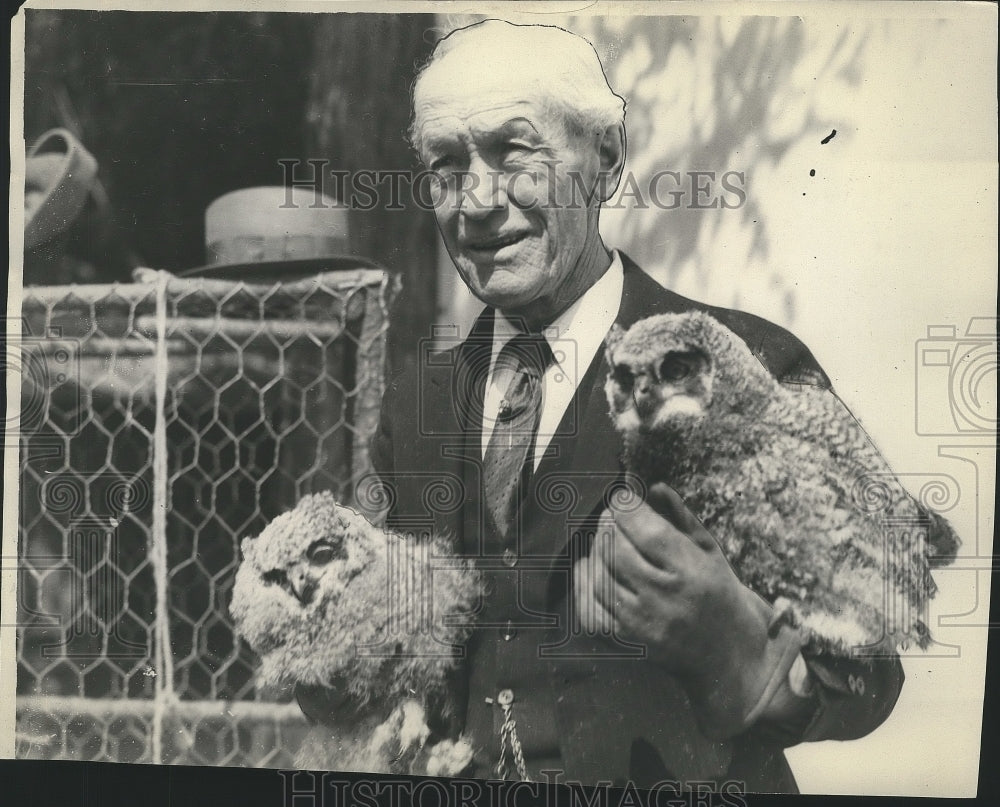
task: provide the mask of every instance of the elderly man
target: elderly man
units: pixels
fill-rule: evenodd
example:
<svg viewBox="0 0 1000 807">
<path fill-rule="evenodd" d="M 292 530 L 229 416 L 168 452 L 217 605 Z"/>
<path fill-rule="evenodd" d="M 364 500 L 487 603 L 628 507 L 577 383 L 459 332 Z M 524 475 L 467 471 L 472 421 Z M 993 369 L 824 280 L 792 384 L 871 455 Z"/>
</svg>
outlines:
<svg viewBox="0 0 1000 807">
<path fill-rule="evenodd" d="M 708 310 L 743 338 L 782 383 L 830 386 L 807 349 L 790 334 L 756 317 L 694 303 L 659 286 L 623 254 L 606 249 L 598 230 L 600 209 L 620 181 L 625 157 L 624 102 L 611 91 L 590 43 L 557 28 L 489 21 L 454 32 L 440 42 L 414 84 L 411 138 L 422 161 L 438 178 L 436 213 L 441 234 L 461 278 L 486 307 L 463 344 L 425 357 L 418 372 L 391 379 L 372 451 L 377 472 L 394 491 L 390 525 L 447 531 L 485 573 L 487 595 L 455 681 L 456 704 L 442 715 L 442 733 L 464 732 L 477 748 L 473 776 L 653 785 L 657 782 L 739 782 L 749 790 L 795 791 L 781 748 L 805 740 L 855 738 L 874 730 L 892 710 L 903 679 L 897 658 L 870 664 L 802 657 L 798 633 L 773 621 L 770 606 L 741 584 L 712 540 L 670 489 L 653 488 L 639 505 L 624 506 L 611 492 L 620 474 L 620 443 L 609 419 L 603 385 L 607 372 L 602 343 L 613 323 L 624 326 L 665 311 Z M 591 552 L 598 523 L 605 523 L 614 519 L 613 554 Z M 441 480 L 457 483 L 461 496 L 437 503 L 428 489 Z M 619 606 L 626 589 L 633 607 Z"/>
</svg>

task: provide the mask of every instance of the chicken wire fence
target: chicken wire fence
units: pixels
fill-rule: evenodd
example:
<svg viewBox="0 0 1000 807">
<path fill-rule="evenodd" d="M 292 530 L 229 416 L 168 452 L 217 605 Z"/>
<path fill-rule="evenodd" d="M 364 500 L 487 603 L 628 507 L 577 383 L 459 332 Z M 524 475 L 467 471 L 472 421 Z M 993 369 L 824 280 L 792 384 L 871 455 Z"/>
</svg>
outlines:
<svg viewBox="0 0 1000 807">
<path fill-rule="evenodd" d="M 341 501 L 351 502 L 354 485 L 369 469 L 368 447 L 383 390 L 387 307 L 393 289 L 385 272 L 361 266 L 291 282 L 269 284 L 181 278 L 159 271 L 151 283 L 31 288 L 24 290 L 21 337 L 9 346 L 7 360 L 21 375 L 17 695 L 16 755 L 22 757 L 234 765 L 287 766 L 307 727 L 294 702 L 270 702 L 254 688 L 255 654 L 235 636 L 227 608 L 242 541 L 309 492 L 332 489 Z"/>
</svg>

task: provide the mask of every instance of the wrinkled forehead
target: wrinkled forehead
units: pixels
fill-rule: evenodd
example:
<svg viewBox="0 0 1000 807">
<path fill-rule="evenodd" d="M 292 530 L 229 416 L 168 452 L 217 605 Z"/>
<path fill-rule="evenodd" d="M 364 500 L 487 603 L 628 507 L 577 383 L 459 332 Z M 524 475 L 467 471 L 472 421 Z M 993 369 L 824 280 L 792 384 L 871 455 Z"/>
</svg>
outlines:
<svg viewBox="0 0 1000 807">
<path fill-rule="evenodd" d="M 447 54 L 424 71 L 416 85 L 413 98 L 414 128 L 420 139 L 432 130 L 467 127 L 489 131 L 494 130 L 512 119 L 523 118 L 540 130 L 562 125 L 562 114 L 554 110 L 555 82 L 550 71 L 533 59 L 511 60 L 498 60 L 489 54 L 479 54 L 468 48 L 460 48 Z"/>
</svg>

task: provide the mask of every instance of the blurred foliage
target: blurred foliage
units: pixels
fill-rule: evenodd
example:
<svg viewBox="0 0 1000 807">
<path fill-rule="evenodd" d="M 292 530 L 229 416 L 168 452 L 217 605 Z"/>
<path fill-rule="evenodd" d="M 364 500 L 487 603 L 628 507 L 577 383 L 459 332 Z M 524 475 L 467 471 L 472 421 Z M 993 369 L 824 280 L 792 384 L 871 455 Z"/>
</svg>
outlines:
<svg viewBox="0 0 1000 807">
<path fill-rule="evenodd" d="M 413 172 L 420 168 L 406 138 L 410 115 L 410 87 L 417 65 L 428 57 L 431 48 L 426 32 L 434 26 L 434 15 L 353 14 L 345 15 L 317 15 L 311 64 L 312 72 L 306 116 L 308 124 L 308 155 L 327 160 L 331 167 L 357 175 L 363 172 Z M 354 253 L 364 255 L 402 276 L 402 291 L 395 301 L 389 338 L 390 367 L 395 371 L 416 362 L 420 339 L 429 336 L 436 312 L 437 232 L 432 212 L 413 206 L 389 209 L 383 204 L 366 211 L 361 204 L 349 210 L 351 248 Z M 391 197 L 390 184 L 372 183 Z M 330 188 L 330 195 L 336 196 L 336 188 Z"/>
<path fill-rule="evenodd" d="M 771 206 L 757 181 L 765 170 L 781 164 L 793 147 L 810 138 L 818 150 L 823 138 L 846 121 L 833 112 L 834 93 L 846 94 L 861 81 L 860 64 L 869 34 L 845 26 L 816 35 L 800 17 L 753 17 L 739 18 L 660 18 L 660 25 L 638 18 L 580 18 L 570 26 L 602 47 L 610 83 L 628 98 L 629 171 L 644 178 L 662 169 L 745 173 L 746 202 L 737 209 L 704 209 L 693 207 L 691 191 L 676 211 L 650 207 L 638 215 L 615 215 L 616 235 L 634 251 L 633 257 L 667 284 L 736 308 L 763 295 L 771 297 L 770 312 L 789 325 L 794 318 L 794 278 L 767 264 L 771 245 L 768 233 L 769 216 L 781 214 Z M 725 268 L 713 264 L 717 254 L 710 246 L 721 239 L 728 243 Z M 725 273 L 726 289 L 714 287 L 713 274 Z"/>
</svg>

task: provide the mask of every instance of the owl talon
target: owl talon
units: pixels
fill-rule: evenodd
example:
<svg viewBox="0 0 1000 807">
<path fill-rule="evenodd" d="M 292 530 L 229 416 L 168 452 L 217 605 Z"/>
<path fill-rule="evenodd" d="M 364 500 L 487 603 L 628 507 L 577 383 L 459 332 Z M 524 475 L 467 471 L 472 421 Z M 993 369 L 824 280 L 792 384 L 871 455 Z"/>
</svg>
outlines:
<svg viewBox="0 0 1000 807">
<path fill-rule="evenodd" d="M 768 627 L 768 634 L 770 638 L 774 638 L 779 632 L 782 625 L 787 625 L 793 628 L 797 626 L 797 620 L 793 608 L 792 602 L 784 597 L 778 597 L 773 604 L 774 612 Z"/>
</svg>

